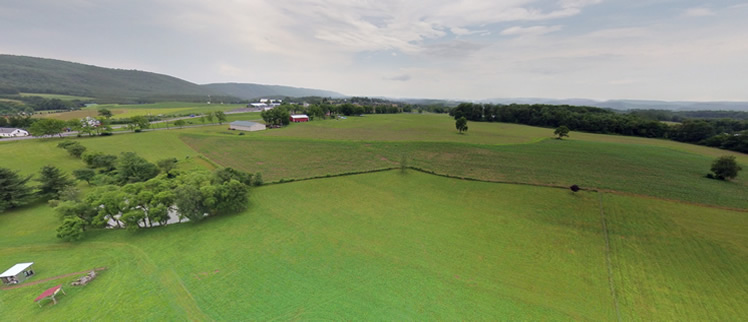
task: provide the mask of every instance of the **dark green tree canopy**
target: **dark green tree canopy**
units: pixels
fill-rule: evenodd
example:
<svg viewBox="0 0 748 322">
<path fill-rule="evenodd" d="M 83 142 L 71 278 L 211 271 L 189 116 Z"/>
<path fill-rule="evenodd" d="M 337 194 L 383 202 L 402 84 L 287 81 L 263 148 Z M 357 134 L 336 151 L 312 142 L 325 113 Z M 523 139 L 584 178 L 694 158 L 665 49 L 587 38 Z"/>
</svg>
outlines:
<svg viewBox="0 0 748 322">
<path fill-rule="evenodd" d="M 467 120 L 464 116 L 457 119 L 455 124 L 456 128 L 459 132 L 460 133 L 464 132 L 468 130 L 467 121 Z"/>
<path fill-rule="evenodd" d="M 37 180 L 40 184 L 38 187 L 38 194 L 43 197 L 51 199 L 58 199 L 61 192 L 75 183 L 66 176 L 60 169 L 54 166 L 49 165 L 43 167 L 40 172 L 39 178 Z"/>
<path fill-rule="evenodd" d="M 556 135 L 558 139 L 562 139 L 564 137 L 568 137 L 569 129 L 569 128 L 563 125 L 561 126 L 560 126 L 554 131 L 554 135 Z"/>
<path fill-rule="evenodd" d="M 16 172 L 12 171 L 9 169 L 0 167 L 0 213 L 7 209 L 15 208 L 27 204 L 33 195 L 33 189 L 27 185 L 32 176 L 22 177 Z"/>
<path fill-rule="evenodd" d="M 158 167 L 154 164 L 149 162 L 135 153 L 133 152 L 123 152 L 117 160 L 116 170 L 117 172 L 117 180 L 122 183 L 129 183 L 146 181 L 158 175 L 159 171 Z"/>
<path fill-rule="evenodd" d="M 711 170 L 716 178 L 721 180 L 730 179 L 734 179 L 742 169 L 737 163 L 735 156 L 729 155 L 731 156 L 722 156 L 715 160 L 712 164 Z"/>
</svg>

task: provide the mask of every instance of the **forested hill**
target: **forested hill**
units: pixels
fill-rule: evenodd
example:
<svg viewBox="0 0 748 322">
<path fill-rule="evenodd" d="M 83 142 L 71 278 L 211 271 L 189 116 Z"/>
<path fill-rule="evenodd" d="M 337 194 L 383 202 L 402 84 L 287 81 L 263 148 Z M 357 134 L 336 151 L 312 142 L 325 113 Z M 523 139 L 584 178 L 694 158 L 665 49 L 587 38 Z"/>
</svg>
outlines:
<svg viewBox="0 0 748 322">
<path fill-rule="evenodd" d="M 339 98 L 345 96 L 339 93 L 323 90 L 274 85 L 265 85 L 246 83 L 216 83 L 203 85 L 203 87 L 232 96 L 250 100 L 259 98 L 268 97 L 310 97 L 314 96 L 319 97 L 326 97 Z"/>
<path fill-rule="evenodd" d="M 115 100 L 140 100 L 144 99 L 192 97 L 193 98 L 204 97 L 210 94 L 224 95 L 201 86 L 171 76 L 149 72 L 133 70 L 112 69 L 58 60 L 10 55 L 0 55 L 0 93 L 26 92 L 64 94 Z"/>
</svg>

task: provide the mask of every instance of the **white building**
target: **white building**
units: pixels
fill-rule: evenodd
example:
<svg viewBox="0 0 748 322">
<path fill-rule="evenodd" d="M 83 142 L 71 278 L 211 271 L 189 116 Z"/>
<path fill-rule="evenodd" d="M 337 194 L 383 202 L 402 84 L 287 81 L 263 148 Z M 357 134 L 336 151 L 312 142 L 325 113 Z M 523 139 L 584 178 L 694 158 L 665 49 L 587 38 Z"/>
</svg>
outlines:
<svg viewBox="0 0 748 322">
<path fill-rule="evenodd" d="M 20 137 L 29 136 L 29 132 L 26 131 L 21 129 L 15 128 L 0 128 L 0 137 Z"/>
<path fill-rule="evenodd" d="M 246 121 L 235 121 L 230 123 L 229 129 L 233 130 L 250 131 L 256 131 L 265 130 L 266 128 L 267 127 L 263 124 L 254 122 Z"/>
</svg>

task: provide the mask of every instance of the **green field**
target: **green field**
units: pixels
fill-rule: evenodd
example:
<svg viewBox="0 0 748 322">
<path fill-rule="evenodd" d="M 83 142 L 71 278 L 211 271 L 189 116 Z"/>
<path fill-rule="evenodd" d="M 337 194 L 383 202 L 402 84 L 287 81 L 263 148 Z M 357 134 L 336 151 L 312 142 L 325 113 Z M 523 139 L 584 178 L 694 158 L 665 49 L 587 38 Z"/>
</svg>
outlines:
<svg viewBox="0 0 748 322">
<path fill-rule="evenodd" d="M 715 156 L 731 153 L 669 141 L 575 133 L 567 140 L 552 140 L 552 130 L 504 123 L 471 123 L 467 135 L 457 135 L 453 120 L 443 115 L 375 115 L 314 122 L 258 132 L 230 131 L 223 125 L 76 139 L 90 150 L 111 153 L 134 151 L 152 161 L 170 157 L 178 158 L 182 169 L 228 166 L 252 172 L 262 172 L 266 182 L 306 178 L 399 167 L 403 155 L 409 166 L 450 176 L 521 184 L 470 181 L 399 170 L 269 185 L 252 189 L 250 208 L 241 214 L 211 218 L 199 224 L 182 224 L 136 232 L 94 231 L 80 243 L 63 243 L 53 236 L 60 219 L 43 203 L 0 214 L 0 271 L 17 262 L 34 261 L 38 275 L 29 282 L 98 267 L 108 267 L 90 285 L 80 288 L 66 287 L 58 305 L 40 308 L 32 301 L 43 289 L 75 279 L 71 277 L 0 292 L 0 315 L 5 320 L 62 319 L 67 320 L 119 320 L 128 315 L 145 320 L 268 320 L 272 319 L 409 320 L 740 320 L 748 315 L 748 226 L 748 180 L 745 172 L 731 183 L 703 178 Z M 84 165 L 56 147 L 59 139 L 0 142 L 0 166 L 32 174 L 48 163 L 69 172 Z M 565 187 L 574 184 L 601 190 L 575 193 L 546 185 Z M 256 113 L 232 116 L 237 119 L 257 119 Z M 734 154 L 747 170 L 746 154 Z"/>
<path fill-rule="evenodd" d="M 33 93 L 20 93 L 20 96 L 27 97 L 35 96 L 37 97 L 41 97 L 47 99 L 57 99 L 69 101 L 76 100 L 87 101 L 94 100 L 91 97 L 77 96 L 58 94 Z"/>
<path fill-rule="evenodd" d="M 38 263 L 36 280 L 106 265 L 109 269 L 85 288 L 68 287 L 58 306 L 39 308 L 31 301 L 43 289 L 74 278 L 58 280 L 18 289 L 0 291 L 0 314 L 11 320 L 57 318 L 76 320 L 116 319 L 124 314 L 135 314 L 144 319 L 438 319 L 570 319 L 615 320 L 615 300 L 624 319 L 735 319 L 748 313 L 742 304 L 747 299 L 743 285 L 748 282 L 744 232 L 747 227 L 744 214 L 659 201 L 607 195 L 602 197 L 611 233 L 611 249 L 616 297 L 611 296 L 606 269 L 604 235 L 600 222 L 598 193 L 573 193 L 559 189 L 461 181 L 412 172 L 389 172 L 269 186 L 253 190 L 251 209 L 243 214 L 213 219 L 198 225 L 186 224 L 137 233 L 104 231 L 78 244 L 59 243 L 46 232 L 57 224 L 54 215 L 43 206 L 32 212 L 16 212 L 0 216 L 0 241 L 3 246 L 2 266 L 30 259 Z M 642 204 L 641 220 L 619 214 L 632 204 Z M 704 236 L 702 232 L 736 219 L 720 229 L 721 236 Z M 688 252 L 677 251 L 680 243 L 690 246 Z"/>
<path fill-rule="evenodd" d="M 86 107 L 80 110 L 67 112 L 43 114 L 38 114 L 34 117 L 47 117 L 65 120 L 83 118 L 87 116 L 94 117 L 98 116 L 98 110 L 106 108 L 113 112 L 113 119 L 122 118 L 127 118 L 140 115 L 144 116 L 149 115 L 157 116 L 162 115 L 179 115 L 183 116 L 193 114 L 197 115 L 217 111 L 228 111 L 239 108 L 245 107 L 245 105 L 229 104 L 214 104 L 181 102 L 163 102 L 165 103 L 141 104 L 130 104 L 126 105 L 118 104 L 104 104 Z"/>
</svg>

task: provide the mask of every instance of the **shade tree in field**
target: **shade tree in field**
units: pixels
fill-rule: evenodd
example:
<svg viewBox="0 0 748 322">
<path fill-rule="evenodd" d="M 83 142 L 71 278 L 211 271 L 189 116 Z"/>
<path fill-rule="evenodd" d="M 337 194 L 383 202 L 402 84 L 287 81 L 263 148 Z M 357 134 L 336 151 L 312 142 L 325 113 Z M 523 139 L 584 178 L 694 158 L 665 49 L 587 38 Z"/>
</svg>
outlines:
<svg viewBox="0 0 748 322">
<path fill-rule="evenodd" d="M 174 122 L 174 126 L 177 126 L 181 128 L 185 125 L 186 125 L 186 122 L 184 120 L 180 119 Z"/>
<path fill-rule="evenodd" d="M 34 136 L 50 136 L 59 135 L 61 138 L 63 133 L 67 127 L 67 123 L 65 121 L 54 119 L 48 118 L 44 118 L 34 122 L 29 129 L 29 132 Z"/>
<path fill-rule="evenodd" d="M 224 112 L 222 111 L 215 111 L 214 114 L 219 124 L 223 124 L 222 123 L 227 121 L 227 118 Z"/>
<path fill-rule="evenodd" d="M 559 140 L 563 138 L 564 137 L 568 137 L 569 129 L 569 128 L 563 125 L 561 126 L 560 126 L 554 131 L 554 135 L 556 135 Z"/>
<path fill-rule="evenodd" d="M 113 115 L 113 114 L 110 109 L 102 108 L 98 110 L 98 115 L 107 119 L 111 118 Z"/>
<path fill-rule="evenodd" d="M 457 119 L 455 125 L 460 134 L 467 131 L 468 129 L 467 123 L 467 119 L 465 117 L 461 117 Z"/>
<path fill-rule="evenodd" d="M 731 156 L 722 156 L 717 159 L 712 163 L 711 170 L 714 175 L 713 176 L 719 180 L 734 179 L 742 169 L 737 163 L 735 156 L 729 155 Z"/>
<path fill-rule="evenodd" d="M 145 116 L 139 115 L 138 116 L 134 116 L 130 118 L 129 122 L 127 123 L 127 127 L 128 129 L 133 131 L 146 129 L 150 127 L 150 122 Z"/>
<path fill-rule="evenodd" d="M 33 193 L 33 189 L 27 185 L 28 181 L 31 180 L 32 176 L 28 176 L 24 177 L 9 169 L 0 167 L 0 213 L 8 209 L 10 209 L 25 205 L 32 199 Z"/>
</svg>

